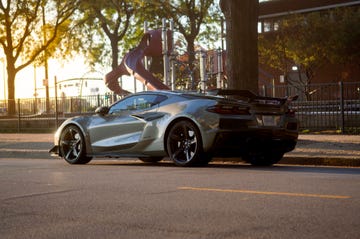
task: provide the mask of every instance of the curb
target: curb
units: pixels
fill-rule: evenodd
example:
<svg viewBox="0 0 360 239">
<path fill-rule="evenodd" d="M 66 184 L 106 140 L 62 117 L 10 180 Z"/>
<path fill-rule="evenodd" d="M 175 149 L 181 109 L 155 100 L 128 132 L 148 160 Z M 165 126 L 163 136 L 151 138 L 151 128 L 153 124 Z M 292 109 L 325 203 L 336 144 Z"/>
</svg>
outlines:
<svg viewBox="0 0 360 239">
<path fill-rule="evenodd" d="M 355 167 L 360 167 L 360 158 L 352 158 L 330 157 L 325 157 L 327 158 L 322 157 L 296 156 L 297 157 L 291 156 L 284 156 L 283 159 L 278 162 L 278 164 L 300 165 L 308 165 L 329 166 L 334 166 Z"/>
<path fill-rule="evenodd" d="M 318 166 L 351 167 L 360 167 L 360 158 L 354 158 L 332 157 L 323 157 L 305 156 L 307 155 L 301 156 L 286 156 L 286 155 L 276 164 L 291 165 L 295 165 L 314 166 Z M 219 163 L 223 162 L 240 163 L 244 163 L 244 161 L 240 158 L 215 158 L 210 162 L 219 162 Z"/>
<path fill-rule="evenodd" d="M 286 156 L 276 164 L 289 165 L 293 165 L 316 166 L 324 166 L 345 167 L 360 167 L 360 158 L 337 158 L 307 157 L 298 157 Z M 0 158 L 15 158 L 30 159 L 34 158 L 41 159 L 46 159 L 53 160 L 58 158 L 52 157 L 46 152 L 37 152 L 25 153 L 16 151 L 14 152 L 0 152 Z M 232 158 L 230 159 L 219 158 L 215 158 L 210 162 L 221 163 L 244 163 L 241 158 L 237 159 Z"/>
</svg>

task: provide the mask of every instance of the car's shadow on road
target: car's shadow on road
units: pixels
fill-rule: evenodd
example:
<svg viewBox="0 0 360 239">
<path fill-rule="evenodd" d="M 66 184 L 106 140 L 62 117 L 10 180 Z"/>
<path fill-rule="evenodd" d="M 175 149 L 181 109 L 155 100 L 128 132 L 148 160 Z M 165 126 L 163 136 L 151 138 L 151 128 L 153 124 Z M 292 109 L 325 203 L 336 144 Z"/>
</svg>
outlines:
<svg viewBox="0 0 360 239">
<path fill-rule="evenodd" d="M 265 171 L 270 171 L 301 173 L 307 172 L 310 173 L 320 173 L 343 174 L 355 174 L 360 175 L 360 167 L 341 167 L 319 166 L 315 166 L 311 165 L 307 166 L 301 165 L 294 165 L 276 164 L 272 166 L 267 166 L 263 167 L 257 166 L 253 166 L 249 164 L 241 162 L 219 162 L 215 161 L 210 163 L 206 166 L 182 167 L 177 166 L 172 162 L 167 160 L 155 163 L 146 163 L 139 160 L 132 160 L 128 161 L 120 160 L 93 160 L 87 165 L 92 166 L 107 166 L 130 167 L 138 167 L 161 168 L 169 168 L 182 170 L 186 169 L 193 170 L 208 170 L 217 169 L 242 170 Z"/>
</svg>

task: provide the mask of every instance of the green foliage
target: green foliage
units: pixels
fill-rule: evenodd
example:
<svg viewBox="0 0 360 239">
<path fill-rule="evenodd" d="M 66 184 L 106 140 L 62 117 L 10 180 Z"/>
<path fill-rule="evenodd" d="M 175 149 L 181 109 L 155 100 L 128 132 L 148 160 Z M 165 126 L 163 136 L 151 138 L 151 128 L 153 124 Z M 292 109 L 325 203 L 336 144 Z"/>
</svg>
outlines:
<svg viewBox="0 0 360 239">
<path fill-rule="evenodd" d="M 292 64 L 296 64 L 306 74 L 307 78 L 306 84 L 309 84 L 315 75 L 317 70 L 326 63 L 337 63 L 350 64 L 355 62 L 359 63 L 360 55 L 360 16 L 359 8 L 340 8 L 334 10 L 315 12 L 309 14 L 293 15 L 278 22 L 279 26 L 277 31 L 260 34 L 259 39 L 259 61 L 283 72 L 288 72 Z"/>
<path fill-rule="evenodd" d="M 182 50 L 186 44 L 186 52 L 188 55 L 188 66 L 189 72 L 194 72 L 196 67 L 195 60 L 195 56 L 197 48 L 196 44 L 200 45 L 201 42 L 205 42 L 210 46 L 208 43 L 216 40 L 220 34 L 218 27 L 220 22 L 220 16 L 221 12 L 218 7 L 218 5 L 214 3 L 214 0 L 190 0 L 178 1 L 174 0 L 170 1 L 162 0 L 155 3 L 154 2 L 152 8 L 157 6 L 159 10 L 157 13 L 161 18 L 165 18 L 174 22 L 175 31 L 181 34 L 176 43 L 176 48 Z M 195 75 L 195 84 L 190 87 L 196 86 L 199 77 Z"/>
<path fill-rule="evenodd" d="M 72 22 L 71 18 L 78 1 L 65 1 L 55 0 L 51 1 L 35 0 L 24 1 L 19 0 L 15 1 L 9 1 L 8 5 L 1 3 L 0 8 L 0 22 L 1 20 L 0 42 L 4 49 L 8 54 L 13 53 L 15 63 L 19 57 L 23 63 L 21 66 L 15 66 L 16 72 L 22 69 L 36 60 L 40 65 L 43 60 L 42 53 L 46 51 L 48 56 L 54 55 L 59 52 L 58 47 L 71 26 Z"/>
<path fill-rule="evenodd" d="M 213 0 L 199 0 L 171 1 L 167 1 L 163 0 L 165 1 L 160 1 L 162 6 L 163 11 L 159 13 L 160 16 L 169 19 L 173 20 L 175 24 L 175 29 L 184 36 L 188 45 L 194 45 L 194 41 L 202 42 L 200 41 L 207 42 L 217 39 L 215 38 L 220 34 L 214 34 L 215 32 L 219 33 L 217 26 L 219 25 L 221 12 L 219 9 L 217 4 L 215 4 Z"/>
<path fill-rule="evenodd" d="M 144 21 L 148 22 L 148 29 L 158 29 L 162 27 L 162 18 L 174 21 L 175 31 L 181 34 L 179 41 L 183 43 L 178 47 L 182 48 L 186 45 L 186 51 L 193 53 L 188 62 L 192 65 L 195 58 L 194 51 L 195 40 L 205 42 L 214 41 L 218 38 L 219 32 L 218 26 L 221 11 L 217 7 L 213 0 L 197 0 L 175 1 L 159 0 L 161 1 L 143 1 L 139 0 L 133 1 L 124 0 L 110 1 L 103 0 L 99 1 L 92 0 L 90 1 L 82 1 L 80 9 L 81 17 L 79 21 L 78 28 L 79 34 L 82 38 L 81 43 L 83 51 L 86 55 L 89 62 L 105 65 L 111 64 L 114 69 L 118 64 L 117 60 L 130 49 L 136 46 L 143 35 L 144 31 Z"/>
<path fill-rule="evenodd" d="M 47 57 L 55 55 L 59 50 L 58 46 L 71 27 L 73 14 L 78 4 L 78 0 L 51 0 L 47 1 L 43 0 L 13 0 L 11 1 L 0 1 L 0 45 L 3 49 L 5 54 L 7 67 L 8 85 L 8 96 L 9 102 L 13 102 L 15 98 L 15 82 L 16 74 L 23 69 L 33 63 L 42 64 Z M 9 103 L 9 114 L 15 113 L 15 104 Z"/>
<path fill-rule="evenodd" d="M 336 9 L 333 13 L 334 24 L 333 27 L 335 33 L 331 39 L 333 47 L 333 54 L 329 56 L 330 62 L 351 63 L 360 64 L 360 7 L 355 8 Z"/>
<path fill-rule="evenodd" d="M 128 0 L 116 0 L 112 1 L 100 0 L 26 0 L 0 1 L 0 45 L 4 50 L 7 57 L 7 64 L 12 66 L 9 75 L 12 83 L 17 72 L 31 64 L 42 65 L 47 58 L 52 57 L 68 59 L 81 52 L 90 64 L 112 65 L 112 67 L 118 66 L 118 59 L 130 49 L 136 46 L 143 34 L 143 24 L 146 20 L 149 24 L 149 29 L 161 28 L 161 20 L 164 18 L 175 21 L 175 31 L 182 35 L 178 42 L 182 42 L 181 48 L 187 47 L 187 52 L 194 53 L 195 49 L 195 41 L 206 43 L 216 41 L 219 34 L 218 24 L 221 12 L 213 0 L 156 1 Z M 195 58 L 193 53 L 189 60 L 190 65 Z M 10 83 L 9 88 L 14 86 Z M 11 93 L 11 98 L 15 95 Z"/>
<path fill-rule="evenodd" d="M 118 57 L 121 49 L 126 49 L 130 46 L 124 43 L 129 33 L 130 26 L 134 19 L 134 14 L 138 11 L 140 4 L 138 1 L 121 0 L 114 1 L 96 0 L 87 1 L 83 0 L 80 6 L 80 12 L 81 16 L 78 20 L 78 28 L 79 36 L 83 36 L 80 40 L 83 53 L 91 64 L 100 63 L 103 65 L 111 64 L 114 69 L 118 64 Z M 108 62 L 110 58 L 112 62 Z"/>
</svg>

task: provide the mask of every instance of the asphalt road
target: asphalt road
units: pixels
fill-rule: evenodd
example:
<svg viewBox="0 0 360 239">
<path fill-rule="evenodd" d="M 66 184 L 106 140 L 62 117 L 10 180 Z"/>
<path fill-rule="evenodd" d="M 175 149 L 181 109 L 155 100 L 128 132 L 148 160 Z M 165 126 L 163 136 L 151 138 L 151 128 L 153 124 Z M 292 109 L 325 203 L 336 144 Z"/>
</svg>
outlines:
<svg viewBox="0 0 360 239">
<path fill-rule="evenodd" d="M 291 166 L 279 165 L 267 168 L 258 168 L 243 164 L 212 164 L 208 167 L 200 168 L 179 168 L 168 162 L 150 166 L 141 162 L 121 161 L 94 161 L 87 165 L 69 165 L 62 160 L 34 158 L 30 159 L 23 157 L 0 158 L 0 238 L 127 238 L 136 239 L 183 238 L 306 238 L 360 238 L 360 168 L 318 167 Z"/>
</svg>

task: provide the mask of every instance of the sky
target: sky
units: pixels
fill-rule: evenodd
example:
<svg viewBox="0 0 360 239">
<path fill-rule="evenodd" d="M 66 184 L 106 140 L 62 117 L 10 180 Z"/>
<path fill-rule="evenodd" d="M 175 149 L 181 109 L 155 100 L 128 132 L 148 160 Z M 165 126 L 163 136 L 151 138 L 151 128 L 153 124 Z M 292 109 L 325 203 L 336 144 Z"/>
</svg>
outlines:
<svg viewBox="0 0 360 239">
<path fill-rule="evenodd" d="M 35 91 L 35 86 L 40 97 L 45 97 L 45 92 L 43 84 L 43 79 L 45 78 L 44 67 L 36 67 L 36 68 L 32 65 L 18 72 L 16 76 L 15 87 L 15 98 L 33 98 Z M 81 58 L 78 58 L 63 65 L 55 60 L 49 60 L 49 74 L 50 82 L 49 86 L 52 87 L 54 86 L 54 80 L 56 75 L 57 80 L 60 81 L 66 79 L 87 76 L 86 74 L 89 70 L 82 62 Z M 5 94 L 7 97 L 7 83 L 4 83 L 4 78 L 7 78 L 5 70 L 5 66 L 3 61 L 0 61 L 1 66 L 0 70 L 1 74 L 0 99 L 4 99 Z M 54 92 L 50 92 L 50 96 L 55 94 Z M 101 77 L 99 73 L 95 77 Z M 4 87 L 6 88 L 6 92 L 4 92 Z"/>
<path fill-rule="evenodd" d="M 92 77 L 101 78 L 103 77 L 101 72 L 90 73 L 90 69 L 83 63 L 84 61 L 81 57 L 77 57 L 65 63 L 61 63 L 56 60 L 52 59 L 48 60 L 49 78 L 49 86 L 50 96 L 55 96 L 54 87 L 55 76 L 58 82 L 68 79 L 73 78 Z M 45 97 L 45 89 L 43 85 L 43 79 L 45 79 L 45 74 L 44 67 L 38 67 L 30 66 L 21 71 L 17 75 L 15 85 L 16 92 L 15 98 L 30 98 L 34 97 L 35 89 L 35 85 L 38 97 Z M 21 87 L 25 85 L 28 87 Z"/>
<path fill-rule="evenodd" d="M 73 59 L 66 62 L 67 63 L 61 62 L 51 59 L 48 61 L 49 69 L 49 93 L 51 98 L 55 96 L 54 82 L 56 77 L 58 84 L 67 85 L 68 87 L 62 87 L 62 89 L 57 91 L 59 96 L 63 90 L 67 96 L 78 96 L 78 87 L 69 87 L 70 85 L 74 85 L 81 81 L 66 81 L 66 80 L 74 78 L 96 78 L 99 80 L 92 80 L 87 83 L 88 88 L 83 87 L 83 95 L 96 94 L 102 95 L 109 91 L 105 85 L 103 78 L 111 69 L 110 67 L 107 69 L 103 69 L 100 71 L 91 71 L 89 67 L 84 64 L 84 59 L 80 56 Z M 35 67 L 32 65 L 22 70 L 16 75 L 15 88 L 15 98 L 34 98 L 35 90 L 36 87 L 37 98 L 45 97 L 45 88 L 43 85 L 43 80 L 45 77 L 44 67 Z M 7 79 L 4 85 L 4 77 L 6 80 L 6 72 L 3 60 L 0 60 L 0 100 L 7 99 L 7 83 Z M 134 81 L 132 77 L 123 77 L 122 81 L 125 89 L 129 91 L 134 91 Z M 141 83 L 137 83 L 136 88 L 139 91 L 143 89 Z M 97 92 L 92 90 L 98 88 Z M 4 92 L 5 87 L 6 91 Z"/>
</svg>

